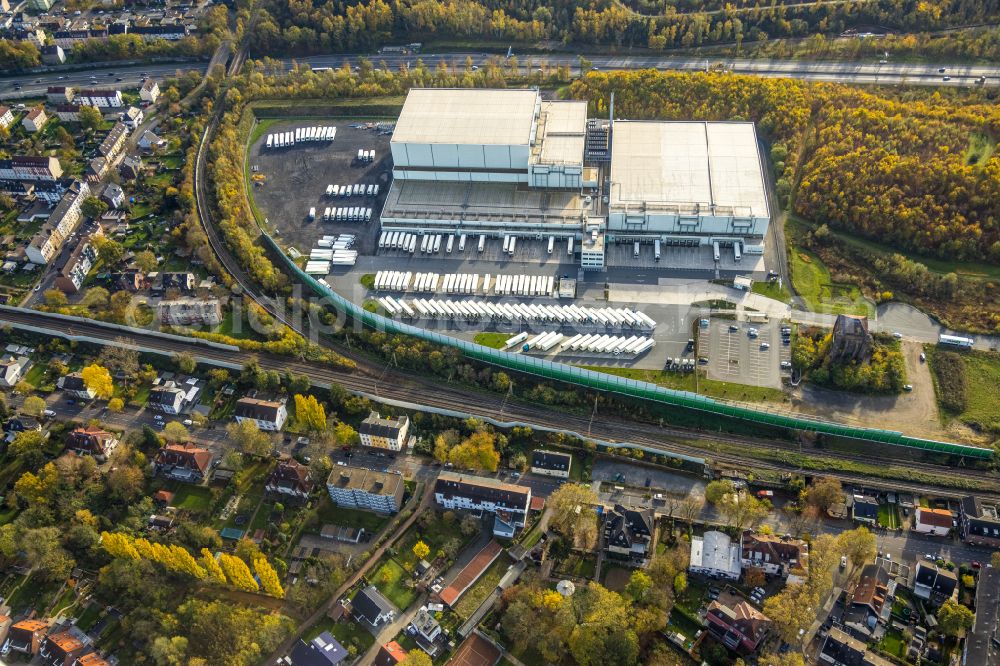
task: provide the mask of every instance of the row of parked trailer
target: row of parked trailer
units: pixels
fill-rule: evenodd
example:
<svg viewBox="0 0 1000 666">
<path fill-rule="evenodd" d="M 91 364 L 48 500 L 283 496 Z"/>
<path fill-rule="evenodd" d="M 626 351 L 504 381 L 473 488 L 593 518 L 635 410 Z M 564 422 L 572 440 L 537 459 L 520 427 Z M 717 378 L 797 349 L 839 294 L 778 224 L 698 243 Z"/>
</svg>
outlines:
<svg viewBox="0 0 1000 666">
<path fill-rule="evenodd" d="M 353 196 L 358 196 L 377 197 L 379 190 L 379 184 L 369 184 L 357 183 L 353 185 L 338 185 L 328 184 L 325 192 L 327 197 L 336 197 L 345 198 Z"/>
<path fill-rule="evenodd" d="M 353 266 L 356 262 L 358 254 L 353 248 L 357 237 L 352 234 L 341 234 L 324 236 L 316 242 L 318 247 L 311 249 L 306 265 L 305 272 L 314 275 L 324 275 L 329 274 L 332 265 L 338 265 Z"/>
<path fill-rule="evenodd" d="M 642 312 L 625 308 L 593 308 L 570 305 L 550 305 L 515 303 L 496 303 L 469 300 L 461 301 L 430 299 L 409 299 L 415 314 L 421 318 L 446 318 L 485 319 L 510 322 L 514 321 L 552 323 L 575 325 L 597 324 L 607 327 L 653 330 L 657 323 Z M 405 272 L 395 280 L 404 283 L 411 278 Z M 389 309 L 390 314 L 397 314 L 395 310 Z"/>
<path fill-rule="evenodd" d="M 323 221 L 330 222 L 330 221 L 363 222 L 367 222 L 371 220 L 372 216 L 372 208 L 366 207 L 326 207 L 323 214 Z"/>
<path fill-rule="evenodd" d="M 558 344 L 557 353 L 580 352 L 595 354 L 609 353 L 615 355 L 637 355 L 645 352 L 655 346 L 655 339 L 638 335 L 628 336 L 617 336 L 597 334 L 580 334 L 570 337 L 556 331 L 539 333 L 530 338 L 527 332 L 520 333 L 506 340 L 504 349 L 510 349 L 519 346 L 522 351 L 548 351 Z"/>
<path fill-rule="evenodd" d="M 375 150 L 369 150 L 359 149 L 357 155 L 357 161 L 361 163 L 370 163 L 374 162 L 375 158 Z"/>
<path fill-rule="evenodd" d="M 298 143 L 320 141 L 334 141 L 336 134 L 336 127 L 332 126 L 316 126 L 312 127 L 297 128 L 293 131 L 289 131 L 272 134 L 268 134 L 266 141 L 266 148 L 269 149 L 290 147 Z"/>
<path fill-rule="evenodd" d="M 375 290 L 408 291 L 435 293 L 439 288 L 450 294 L 483 294 L 531 296 L 548 296 L 552 294 L 555 286 L 555 278 L 551 276 L 499 275 L 494 278 L 488 273 L 481 279 L 479 274 L 446 274 L 441 280 L 441 275 L 436 273 L 417 273 L 414 281 L 398 279 L 404 276 L 413 276 L 413 273 L 389 271 L 378 271 L 375 277 L 374 286 Z"/>
<path fill-rule="evenodd" d="M 405 232 L 397 232 L 383 231 L 380 237 L 378 244 L 379 249 L 401 250 L 413 253 L 415 249 L 415 243 L 411 242 L 413 234 L 409 234 Z M 421 238 L 421 252 L 439 252 L 444 241 L 446 253 L 452 253 L 455 244 L 456 234 L 451 234 L 446 237 L 441 234 L 418 234 Z M 503 253 L 513 255 L 516 247 L 517 237 L 507 234 L 504 238 Z M 458 250 L 464 253 L 468 234 L 459 234 L 458 239 Z M 480 234 L 478 240 L 478 252 L 484 252 L 487 238 L 486 234 Z M 556 237 L 550 236 L 548 240 L 548 254 L 552 254 Z M 569 255 L 573 255 L 573 238 L 569 237 L 567 241 L 567 251 Z M 377 196 L 377 185 L 375 192 Z"/>
</svg>

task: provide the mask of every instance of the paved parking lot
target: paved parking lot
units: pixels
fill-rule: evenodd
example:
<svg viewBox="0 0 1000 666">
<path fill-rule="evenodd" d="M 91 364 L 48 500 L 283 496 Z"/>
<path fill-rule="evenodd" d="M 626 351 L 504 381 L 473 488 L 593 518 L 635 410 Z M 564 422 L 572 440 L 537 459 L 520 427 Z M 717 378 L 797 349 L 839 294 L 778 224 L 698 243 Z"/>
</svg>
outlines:
<svg viewBox="0 0 1000 666">
<path fill-rule="evenodd" d="M 708 328 L 699 328 L 699 355 L 708 358 L 708 377 L 712 379 L 755 386 L 781 388 L 781 377 L 780 362 L 790 360 L 790 347 L 783 344 L 780 333 L 781 323 L 777 321 L 754 323 L 721 318 L 712 318 Z M 758 332 L 757 337 L 751 337 L 749 333 L 752 328 Z"/>
<path fill-rule="evenodd" d="M 341 119 L 311 119 L 307 121 L 283 121 L 272 124 L 249 149 L 248 164 L 259 168 L 256 172 L 265 176 L 263 183 L 252 188 L 255 204 L 285 242 L 306 254 L 314 245 L 316 240 L 327 234 L 352 233 L 358 235 L 357 250 L 370 255 L 374 250 L 379 225 L 377 219 L 391 180 L 391 157 L 389 151 L 389 137 L 373 130 L 350 127 L 358 121 Z M 332 125 L 338 127 L 334 142 L 309 142 L 282 149 L 266 149 L 267 134 L 318 125 Z M 321 219 L 324 209 L 328 207 L 363 206 L 373 208 L 372 219 L 369 223 L 325 222 Z M 356 183 L 379 184 L 379 197 L 327 198 L 326 185 L 352 185 Z M 375 163 L 359 164 L 356 159 L 359 148 L 375 150 Z M 310 207 L 316 207 L 317 219 L 307 220 Z"/>
</svg>

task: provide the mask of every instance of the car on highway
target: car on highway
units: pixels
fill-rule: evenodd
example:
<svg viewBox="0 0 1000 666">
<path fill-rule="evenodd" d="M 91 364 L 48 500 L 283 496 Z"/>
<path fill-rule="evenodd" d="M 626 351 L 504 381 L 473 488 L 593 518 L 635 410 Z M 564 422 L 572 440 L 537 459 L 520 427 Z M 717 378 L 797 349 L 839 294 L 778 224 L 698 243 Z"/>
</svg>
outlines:
<svg viewBox="0 0 1000 666">
<path fill-rule="evenodd" d="M 599 68 L 596 66 L 592 66 L 591 69 L 591 71 L 599 71 Z"/>
<path fill-rule="evenodd" d="M 41 284 L 37 284 L 32 290 L 36 292 L 39 291 L 41 287 Z"/>
<path fill-rule="evenodd" d="M 944 73 L 946 70 L 946 68 L 944 67 L 940 67 L 938 70 L 939 73 Z"/>
<path fill-rule="evenodd" d="M 892 334 L 893 338 L 897 339 L 898 340 L 902 339 L 903 335 L 899 332 L 893 332 Z"/>
<path fill-rule="evenodd" d="M 945 76 L 941 79 L 944 81 L 950 81 L 951 79 L 951 77 L 949 76 Z"/>
<path fill-rule="evenodd" d="M 905 384 L 903 387 L 903 390 L 909 392 L 913 390 L 913 385 L 909 384 Z"/>
</svg>

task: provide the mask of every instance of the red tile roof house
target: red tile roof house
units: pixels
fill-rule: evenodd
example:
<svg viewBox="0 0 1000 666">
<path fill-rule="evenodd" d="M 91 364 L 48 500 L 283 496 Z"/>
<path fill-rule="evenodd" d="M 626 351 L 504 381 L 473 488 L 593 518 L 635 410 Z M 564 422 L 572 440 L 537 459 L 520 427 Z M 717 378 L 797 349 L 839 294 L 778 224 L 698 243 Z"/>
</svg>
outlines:
<svg viewBox="0 0 1000 666">
<path fill-rule="evenodd" d="M 771 620 L 747 602 L 734 595 L 725 595 L 710 603 L 705 616 L 709 629 L 730 649 L 748 653 L 755 652 L 766 636 L 771 626 Z"/>
<path fill-rule="evenodd" d="M 55 666 L 73 666 L 75 660 L 89 649 L 90 640 L 82 631 L 74 626 L 69 629 L 54 632 L 46 637 L 41 645 L 39 653 L 48 665 Z"/>
<path fill-rule="evenodd" d="M 184 444 L 168 444 L 159 450 L 153 462 L 154 473 L 159 476 L 189 483 L 202 483 L 207 479 L 213 457 L 212 453 L 191 443 Z"/>
<path fill-rule="evenodd" d="M 38 653 L 49 623 L 38 620 L 22 620 L 11 627 L 3 647 L 3 652 L 14 651 L 27 655 L 34 655 Z"/>
<path fill-rule="evenodd" d="M 392 641 L 382 646 L 375 659 L 374 666 L 395 666 L 407 658 L 407 652 L 397 641 Z"/>
<path fill-rule="evenodd" d="M 74 429 L 68 436 L 66 448 L 80 455 L 90 455 L 100 462 L 106 462 L 119 443 L 117 439 L 112 433 L 96 428 L 87 427 Z"/>
<path fill-rule="evenodd" d="M 309 468 L 292 459 L 285 461 L 281 461 L 269 475 L 265 484 L 265 493 L 279 498 L 302 502 L 307 501 L 315 486 L 311 478 Z"/>
<path fill-rule="evenodd" d="M 915 519 L 914 531 L 935 536 L 947 536 L 953 528 L 953 518 L 951 512 L 945 509 L 935 509 L 918 507 L 915 512 Z"/>
</svg>

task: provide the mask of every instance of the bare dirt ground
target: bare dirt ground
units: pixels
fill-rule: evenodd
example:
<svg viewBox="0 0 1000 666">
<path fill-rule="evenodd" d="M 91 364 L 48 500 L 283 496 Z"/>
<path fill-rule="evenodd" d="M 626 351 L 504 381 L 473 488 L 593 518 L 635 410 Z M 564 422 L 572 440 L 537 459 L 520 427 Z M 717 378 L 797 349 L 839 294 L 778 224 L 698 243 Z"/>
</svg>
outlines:
<svg viewBox="0 0 1000 666">
<path fill-rule="evenodd" d="M 960 434 L 941 425 L 930 371 L 927 364 L 918 360 L 923 346 L 916 342 L 904 341 L 902 347 L 906 363 L 908 382 L 914 389 L 896 396 L 876 396 L 836 391 L 803 384 L 792 391 L 792 409 L 832 420 L 871 427 L 900 431 L 908 435 L 934 439 L 951 439 Z"/>
</svg>

